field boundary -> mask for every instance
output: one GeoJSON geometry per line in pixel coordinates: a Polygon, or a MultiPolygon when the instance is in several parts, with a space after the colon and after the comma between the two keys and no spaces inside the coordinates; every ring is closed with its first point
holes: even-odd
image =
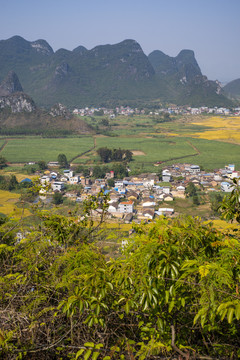
{"type": "Polygon", "coordinates": [[[5,141],[1,147],[0,148],[0,152],[5,148],[9,141],[10,140],[12,139],[7,139],[9,140],[5,140],[5,141]]]}
{"type": "Polygon", "coordinates": [[[73,157],[70,161],[70,166],[72,162],[78,158],[79,158],[84,155],[85,155],[90,152],[96,148],[96,139],[97,138],[93,137],[94,143],[93,147],[86,151],[73,157]]]}

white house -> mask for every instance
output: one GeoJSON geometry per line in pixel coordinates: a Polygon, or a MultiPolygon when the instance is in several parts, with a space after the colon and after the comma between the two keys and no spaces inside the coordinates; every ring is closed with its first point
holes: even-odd
{"type": "Polygon", "coordinates": [[[162,171],[162,181],[165,182],[170,182],[172,177],[170,171],[167,169],[166,169],[162,171]]]}
{"type": "Polygon", "coordinates": [[[172,208],[159,208],[157,212],[155,212],[159,215],[172,215],[174,213],[174,209],[172,208]]]}
{"type": "Polygon", "coordinates": [[[72,177],[73,177],[73,171],[69,169],[67,169],[63,171],[65,176],[69,179],[72,177]]]}
{"type": "Polygon", "coordinates": [[[118,211],[121,213],[131,213],[133,212],[133,208],[134,204],[133,201],[129,200],[131,201],[127,201],[119,203],[118,207],[118,211]]]}
{"type": "Polygon", "coordinates": [[[147,218],[152,220],[153,219],[155,215],[155,211],[152,209],[145,209],[143,212],[143,216],[147,218]]]}
{"type": "Polygon", "coordinates": [[[47,175],[43,175],[40,179],[40,181],[41,185],[45,185],[49,183],[50,181],[50,177],[47,175]]]}
{"type": "Polygon", "coordinates": [[[51,186],[53,191],[59,191],[63,190],[65,185],[64,183],[59,181],[60,182],[56,182],[52,183],[52,184],[51,186]]]}
{"type": "Polygon", "coordinates": [[[234,188],[234,186],[228,182],[222,182],[221,185],[221,190],[225,192],[231,192],[234,188]]]}
{"type": "Polygon", "coordinates": [[[143,182],[143,186],[146,187],[152,187],[154,184],[154,179],[144,179],[143,182]]]}
{"type": "Polygon", "coordinates": [[[154,207],[156,204],[156,202],[146,201],[148,202],[144,202],[142,205],[142,207],[154,207]]]}
{"type": "Polygon", "coordinates": [[[162,188],[162,192],[165,194],[170,194],[170,187],[166,186],[163,186],[162,188]]]}
{"type": "Polygon", "coordinates": [[[80,176],[78,175],[74,175],[76,176],[69,176],[69,183],[73,185],[76,184],[80,183],[80,176]]]}
{"type": "Polygon", "coordinates": [[[200,166],[198,165],[191,165],[190,168],[190,173],[195,174],[199,173],[200,171],[200,166]]]}
{"type": "Polygon", "coordinates": [[[118,207],[118,203],[116,202],[112,202],[110,205],[109,203],[108,212],[113,213],[117,212],[118,207]]]}

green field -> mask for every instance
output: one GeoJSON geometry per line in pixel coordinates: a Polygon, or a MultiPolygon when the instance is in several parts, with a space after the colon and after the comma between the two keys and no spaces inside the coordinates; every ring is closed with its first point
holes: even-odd
{"type": "MultiPolygon", "coordinates": [[[[141,155],[133,156],[133,160],[129,165],[132,170],[153,171],[157,171],[157,168],[153,165],[158,161],[164,161],[160,166],[169,165],[176,163],[192,163],[200,165],[207,170],[211,170],[222,167],[229,163],[234,163],[239,170],[240,166],[240,149],[239,145],[216,141],[201,139],[173,136],[162,136],[148,137],[144,136],[138,137],[132,137],[102,137],[96,138],[96,149],[105,146],[112,148],[119,148],[142,152],[146,155],[141,155]]],[[[85,164],[90,163],[96,163],[98,160],[98,156],[90,153],[89,156],[83,159],[79,158],[74,161],[79,164],[82,160],[85,164]]]]}
{"type": "Polygon", "coordinates": [[[44,160],[45,161],[56,161],[59,154],[64,153],[67,157],[68,160],[70,160],[74,157],[88,150],[93,147],[93,138],[90,136],[84,136],[86,137],[64,138],[57,139],[55,138],[51,139],[47,138],[35,137],[28,137],[12,139],[9,139],[7,144],[1,152],[0,154],[6,158],[8,162],[16,163],[20,163],[24,162],[44,160]]]}
{"type": "Polygon", "coordinates": [[[0,139],[0,149],[1,149],[5,142],[5,140],[4,139],[0,139]]]}
{"type": "Polygon", "coordinates": [[[187,118],[176,117],[174,121],[166,122],[159,122],[159,117],[141,115],[132,117],[121,116],[109,121],[109,126],[105,127],[101,125],[102,118],[84,118],[93,126],[98,127],[101,133],[94,136],[70,137],[55,139],[36,137],[31,137],[0,139],[0,148],[7,139],[7,143],[0,153],[3,156],[10,162],[15,163],[19,163],[42,160],[49,161],[56,161],[58,154],[63,153],[66,155],[68,160],[76,164],[82,164],[89,166],[100,164],[99,158],[96,152],[98,148],[103,147],[128,149],[134,152],[133,160],[129,165],[131,170],[156,172],[159,169],[153,165],[159,161],[163,162],[159,168],[176,163],[192,163],[200,165],[206,170],[211,170],[222,167],[229,163],[234,163],[237,169],[240,169],[240,145],[214,140],[209,140],[198,138],[194,135],[204,132],[207,126],[201,125],[195,125],[187,118]],[[103,136],[104,132],[109,136],[103,136]],[[87,154],[81,155],[87,151],[87,154]]]}

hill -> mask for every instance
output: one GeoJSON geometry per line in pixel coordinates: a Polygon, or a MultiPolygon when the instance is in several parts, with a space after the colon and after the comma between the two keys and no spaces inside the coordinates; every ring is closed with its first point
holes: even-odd
{"type": "Polygon", "coordinates": [[[63,105],[57,104],[51,108],[50,113],[49,111],[38,108],[32,98],[23,92],[20,82],[16,74],[11,71],[0,85],[0,134],[30,134],[43,133],[51,135],[62,135],[75,132],[76,133],[87,133],[92,132],[92,128],[82,120],[73,116],[63,105]]]}
{"type": "Polygon", "coordinates": [[[201,106],[204,104],[210,106],[217,106],[221,105],[230,106],[231,103],[224,95],[219,82],[208,80],[206,76],[202,75],[201,70],[195,58],[194,52],[191,50],[183,50],[175,57],[171,57],[158,50],[151,52],[148,57],[155,71],[160,83],[164,81],[165,87],[165,92],[168,99],[177,104],[188,104],[192,106],[201,106]]]}
{"type": "Polygon", "coordinates": [[[226,85],[225,85],[223,89],[227,96],[232,97],[230,98],[240,99],[240,79],[237,79],[230,82],[226,85]]]}
{"type": "Polygon", "coordinates": [[[51,107],[53,103],[61,102],[72,108],[87,105],[110,105],[119,102],[124,103],[149,101],[158,99],[163,102],[173,102],[184,105],[220,105],[225,106],[231,104],[230,100],[223,96],[218,82],[209,81],[204,75],[203,77],[192,50],[182,50],[176,58],[172,58],[159,51],[155,51],[148,56],[145,55],[140,45],[134,40],[129,39],[113,45],[101,45],[89,50],[80,45],[72,51],[60,49],[55,52],[45,40],[30,42],[18,36],[15,36],[7,40],[0,41],[0,80],[6,77],[8,71],[14,71],[18,76],[25,92],[29,94],[39,106],[51,107]]]}

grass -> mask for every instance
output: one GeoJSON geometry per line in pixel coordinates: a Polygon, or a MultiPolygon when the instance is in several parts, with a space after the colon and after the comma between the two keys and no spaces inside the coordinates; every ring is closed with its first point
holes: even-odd
{"type": "Polygon", "coordinates": [[[240,149],[239,145],[233,144],[217,141],[212,140],[196,139],[192,138],[190,140],[193,145],[199,150],[200,154],[194,157],[189,157],[188,162],[197,164],[202,166],[206,170],[211,170],[223,167],[230,163],[234,163],[239,170],[240,166],[240,149]]]}
{"type": "MultiPolygon", "coordinates": [[[[89,166],[100,164],[96,149],[103,147],[128,149],[134,151],[141,151],[143,155],[134,155],[133,160],[129,165],[131,170],[139,172],[158,172],[161,167],[175,163],[194,163],[200,165],[206,170],[211,170],[222,167],[229,163],[234,163],[239,171],[240,165],[239,145],[240,141],[240,117],[188,116],[178,116],[174,121],[166,122],[159,122],[159,117],[140,115],[138,116],[119,116],[114,119],[108,119],[111,127],[110,133],[115,136],[95,135],[96,148],[81,157],[77,156],[91,149],[94,143],[92,136],[66,138],[60,139],[44,139],[40,137],[9,138],[8,143],[0,153],[10,162],[17,163],[42,160],[49,161],[56,161],[58,154],[64,153],[69,161],[74,158],[73,163],[89,166]],[[164,162],[158,168],[153,165],[158,161],[164,162]]],[[[85,120],[93,125],[98,125],[100,130],[104,130],[100,123],[107,116],[91,118],[86,116],[85,120]]],[[[5,139],[0,139],[0,145],[4,143],[5,139]]]]}
{"type": "Polygon", "coordinates": [[[57,158],[60,153],[64,153],[69,160],[78,155],[90,149],[93,145],[93,139],[90,135],[85,137],[71,138],[63,138],[53,139],[37,137],[25,137],[21,139],[9,139],[8,143],[1,152],[1,155],[5,157],[9,162],[16,163],[44,160],[45,161],[57,161],[57,158]]]}
{"type": "Polygon", "coordinates": [[[31,215],[30,211],[26,209],[25,208],[23,213],[23,209],[17,207],[16,204],[19,200],[20,194],[18,194],[3,190],[0,190],[0,213],[16,219],[20,219],[23,215],[25,217],[31,215]]]}

